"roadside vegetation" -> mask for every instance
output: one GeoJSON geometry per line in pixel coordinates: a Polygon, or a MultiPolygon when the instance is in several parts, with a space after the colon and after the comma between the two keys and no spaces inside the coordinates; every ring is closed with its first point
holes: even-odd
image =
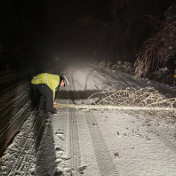
{"type": "MultiPolygon", "coordinates": [[[[176,70],[176,5],[171,1],[167,1],[163,0],[162,2],[157,0],[154,2],[150,0],[138,1],[140,0],[128,0],[124,1],[120,0],[113,0],[111,4],[111,13],[112,19],[109,21],[102,20],[99,17],[99,20],[92,18],[88,17],[82,20],[82,24],[86,27],[89,27],[89,33],[94,34],[95,41],[93,46],[97,47],[94,52],[94,56],[101,66],[104,64],[102,60],[108,61],[112,62],[111,66],[113,66],[114,61],[118,61],[120,60],[123,64],[117,63],[119,69],[123,69],[127,66],[129,62],[133,62],[133,67],[125,71],[132,73],[139,78],[144,77],[148,77],[155,80],[162,82],[166,82],[172,84],[173,80],[173,76],[176,70]]],[[[110,63],[106,62],[106,68],[110,63]]]]}

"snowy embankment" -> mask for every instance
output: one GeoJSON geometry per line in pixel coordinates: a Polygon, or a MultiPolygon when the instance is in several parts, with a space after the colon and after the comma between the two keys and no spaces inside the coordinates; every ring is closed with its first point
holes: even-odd
{"type": "Polygon", "coordinates": [[[35,175],[39,176],[48,175],[72,175],[77,176],[81,175],[90,176],[114,176],[118,175],[123,176],[174,176],[176,165],[176,126],[175,111],[165,113],[132,109],[121,110],[89,108],[79,108],[69,107],[69,104],[82,105],[94,103],[101,100],[103,94],[98,94],[104,90],[110,91],[119,90],[123,90],[129,87],[134,91],[148,86],[152,86],[163,94],[170,93],[170,97],[175,97],[176,93],[173,88],[146,80],[135,80],[132,76],[119,72],[101,69],[90,65],[82,65],[70,67],[61,72],[68,77],[71,84],[67,87],[61,88],[57,100],[57,104],[67,104],[68,108],[62,107],[58,108],[58,115],[49,117],[48,115],[31,113],[15,138],[2,157],[2,175],[35,175]],[[37,139],[41,137],[41,142],[37,144],[37,139]],[[88,99],[93,93],[97,93],[96,95],[88,99]],[[41,119],[42,125],[37,124],[41,119]],[[40,133],[35,133],[40,130],[40,133]]]}

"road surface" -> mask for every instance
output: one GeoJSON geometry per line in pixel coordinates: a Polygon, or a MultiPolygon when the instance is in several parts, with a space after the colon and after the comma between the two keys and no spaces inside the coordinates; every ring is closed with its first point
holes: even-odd
{"type": "MultiPolygon", "coordinates": [[[[87,176],[166,176],[174,176],[176,165],[176,129],[175,112],[168,113],[165,117],[148,112],[142,111],[102,109],[94,109],[58,108],[58,114],[54,116],[43,113],[45,112],[36,113],[31,104],[28,92],[30,88],[29,83],[29,71],[27,76],[17,81],[14,79],[16,84],[3,83],[4,87],[1,92],[1,120],[1,140],[6,148],[1,159],[1,176],[8,176],[13,175],[26,176],[32,175],[43,176],[55,175],[74,176],[84,175],[87,176]]],[[[90,95],[101,91],[105,89],[108,90],[124,89],[127,87],[137,90],[141,88],[152,84],[157,89],[164,93],[170,93],[173,97],[175,94],[175,90],[166,86],[160,84],[142,81],[137,81],[130,76],[119,72],[113,72],[108,70],[104,70],[91,65],[74,65],[62,68],[56,65],[52,67],[47,67],[43,70],[49,72],[67,75],[70,85],[61,89],[56,100],[59,104],[92,104],[101,98],[101,96],[96,96],[86,101],[90,95]]],[[[32,72],[33,77],[37,72],[32,72]]],[[[7,79],[13,79],[12,75],[7,79]]]]}

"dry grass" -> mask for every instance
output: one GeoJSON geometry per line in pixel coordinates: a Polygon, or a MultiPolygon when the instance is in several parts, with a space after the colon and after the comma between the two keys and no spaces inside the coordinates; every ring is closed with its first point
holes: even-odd
{"type": "Polygon", "coordinates": [[[150,114],[148,115],[154,114],[159,116],[168,117],[174,117],[175,119],[176,111],[176,98],[167,98],[167,96],[160,93],[152,87],[148,86],[150,87],[141,88],[140,90],[135,91],[128,88],[124,90],[120,90],[112,91],[103,90],[102,92],[95,93],[90,96],[86,101],[85,104],[89,101],[88,100],[97,96],[102,96],[101,100],[97,101],[91,104],[98,105],[108,105],[106,106],[111,105],[121,107],[127,107],[127,109],[137,111],[135,110],[139,111],[141,106],[141,110],[146,108],[146,113],[150,114]],[[161,110],[162,111],[152,111],[157,108],[161,110]]]}
{"type": "Polygon", "coordinates": [[[176,106],[176,98],[168,98],[162,94],[160,93],[152,87],[148,86],[150,87],[141,88],[140,90],[135,91],[128,88],[124,90],[120,90],[112,91],[102,90],[104,91],[92,94],[86,101],[85,104],[91,98],[97,95],[98,94],[102,94],[103,96],[103,97],[100,101],[92,103],[96,105],[102,104],[100,105],[111,105],[122,106],[126,106],[149,107],[168,107],[175,108],[176,106]]]}

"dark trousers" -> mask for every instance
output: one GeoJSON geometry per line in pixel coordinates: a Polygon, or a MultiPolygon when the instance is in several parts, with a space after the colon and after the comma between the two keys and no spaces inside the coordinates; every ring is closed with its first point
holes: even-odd
{"type": "Polygon", "coordinates": [[[39,103],[38,108],[43,109],[45,109],[46,112],[50,112],[54,110],[53,103],[53,91],[45,84],[41,84],[37,85],[33,85],[34,89],[37,89],[40,93],[41,94],[39,103]]]}

